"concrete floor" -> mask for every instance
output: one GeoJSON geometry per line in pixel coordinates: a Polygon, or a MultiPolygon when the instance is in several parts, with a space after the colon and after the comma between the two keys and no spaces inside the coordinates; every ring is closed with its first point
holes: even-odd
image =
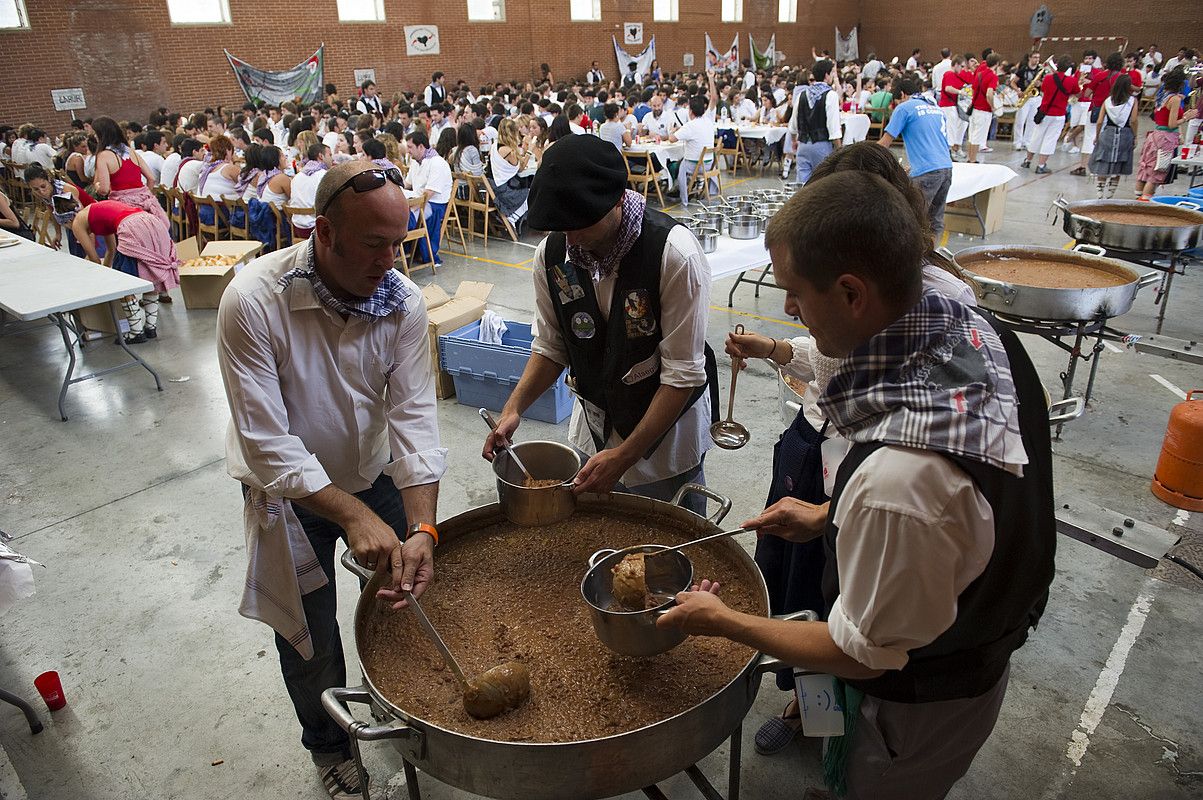
{"type": "MultiPolygon", "coordinates": [[[[130,370],[71,389],[68,423],[59,422],[53,406],[64,361],[58,332],[42,326],[5,338],[0,348],[0,528],[16,537],[15,547],[48,566],[37,569],[37,594],[4,617],[0,635],[0,684],[36,700],[31,679],[44,669],[60,670],[70,706],[48,718],[46,732],[31,738],[19,714],[0,706],[0,798],[43,800],[189,799],[202,797],[315,798],[322,796],[283,688],[268,628],[236,615],[245,565],[240,498],[224,469],[222,439],[227,410],[213,352],[214,311],[187,311],[179,301],[163,310],[162,338],[139,349],[163,373],[165,391],[158,395],[145,372],[130,370]]],[[[1062,536],[1050,607],[1037,634],[1014,658],[1011,685],[999,725],[953,798],[1203,797],[1203,739],[1199,732],[1203,679],[1199,670],[1201,584],[1172,564],[1149,573],[1062,536]]],[[[1186,537],[1184,552],[1201,562],[1197,519],[1158,502],[1147,490],[1171,407],[1180,399],[1151,375],[1188,390],[1199,385],[1200,369],[1147,355],[1104,351],[1093,405],[1055,444],[1058,498],[1098,503],[1186,537]]],[[[737,417],[750,426],[754,442],[739,452],[714,451],[706,464],[709,483],[735,501],[730,520],[744,520],[764,503],[773,443],[782,429],[775,378],[763,364],[753,364],[740,384],[737,417]]],[[[1045,218],[1052,198],[1092,196],[1087,181],[1066,175],[1072,158],[1058,153],[1047,177],[1023,171],[1011,185],[1005,226],[987,240],[1063,246],[1067,238],[1045,218]]],[[[452,291],[463,278],[495,282],[492,306],[509,319],[528,320],[532,310],[530,247],[494,241],[468,258],[449,255],[437,278],[418,273],[452,291]]],[[[761,721],[782,708],[785,697],[766,684],[746,722],[742,796],[756,799],[795,798],[820,781],[813,742],[768,759],[753,754],[750,737],[761,721]]],[[[442,487],[441,516],[446,517],[496,499],[490,472],[478,454],[483,431],[474,409],[445,400],[438,410],[452,465],[442,487]]],[[[714,286],[709,338],[716,351],[733,323],[780,338],[801,332],[782,312],[780,291],[739,287],[733,311],[726,308],[727,279],[714,286]]],[[[1197,269],[1176,280],[1165,335],[1201,339],[1198,313],[1203,287],[1197,269]]],[[[1055,396],[1067,356],[1041,339],[1025,338],[1038,369],[1055,396]]],[[[391,797],[404,797],[399,758],[385,745],[367,745],[367,763],[379,781],[392,776],[391,797]]],[[[1152,296],[1147,290],[1117,326],[1151,332],[1152,296]]],[[[519,438],[565,438],[567,427],[525,422],[519,438]]],[[[419,781],[427,799],[462,800],[469,796],[426,778],[419,781]]],[[[701,764],[717,785],[725,786],[725,747],[701,764]]],[[[339,581],[342,619],[351,619],[356,585],[344,575],[339,581]]],[[[87,350],[85,365],[110,364],[114,349],[103,343],[87,350]]],[[[687,780],[661,784],[671,798],[697,797],[687,780]]],[[[1019,159],[1002,143],[987,159],[1015,165],[1019,159]]],[[[952,250],[982,242],[953,235],[952,250]]],[[[758,178],[743,188],[777,183],[758,178]]]]}

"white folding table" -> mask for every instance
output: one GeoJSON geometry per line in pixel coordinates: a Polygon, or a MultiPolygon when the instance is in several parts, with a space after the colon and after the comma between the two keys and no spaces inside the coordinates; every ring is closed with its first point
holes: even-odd
{"type": "Polygon", "coordinates": [[[81,376],[74,375],[77,362],[75,348],[84,344],[82,334],[68,316],[69,312],[100,303],[107,303],[116,331],[120,330],[113,301],[128,295],[139,295],[154,289],[149,281],[22,239],[17,245],[0,248],[0,323],[6,315],[25,322],[47,317],[59,328],[68,356],[68,363],[59,394],[58,408],[61,419],[67,421],[64,406],[68,386],[134,366],[142,366],[153,376],[158,390],[162,391],[161,380],[156,371],[126,345],[121,334],[117,334],[116,342],[129,357],[128,361],[81,376]]]}

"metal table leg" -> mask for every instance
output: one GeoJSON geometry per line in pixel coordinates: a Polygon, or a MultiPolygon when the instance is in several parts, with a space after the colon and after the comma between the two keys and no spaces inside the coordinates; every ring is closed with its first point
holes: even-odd
{"type": "MultiPolygon", "coordinates": [[[[75,351],[75,344],[72,340],[72,335],[77,333],[65,316],[66,311],[50,315],[50,318],[60,330],[69,359],[68,366],[59,392],[58,407],[60,418],[64,421],[68,420],[64,407],[67,390],[70,385],[81,382],[134,366],[142,366],[154,377],[157,391],[163,391],[160,377],[156,371],[127,345],[119,332],[117,336],[117,343],[132,360],[120,364],[77,377],[73,375],[77,362],[75,351]]],[[[108,306],[115,330],[120,330],[115,309],[111,301],[108,306]]]]}
{"type": "Polygon", "coordinates": [[[421,800],[420,790],[417,779],[417,771],[413,764],[407,760],[403,760],[403,766],[409,800],[421,800]]]}
{"type": "Polygon", "coordinates": [[[1178,260],[1178,252],[1173,252],[1170,257],[1169,268],[1164,274],[1162,282],[1159,286],[1154,299],[1155,304],[1160,306],[1155,329],[1155,334],[1161,334],[1164,321],[1167,312],[1168,300],[1173,278],[1177,270],[1178,260]]]}
{"type": "Polygon", "coordinates": [[[728,788],[728,800],[739,800],[741,780],[742,738],[742,722],[733,732],[729,742],[729,765],[728,788]]]}
{"type": "Polygon", "coordinates": [[[8,703],[20,709],[24,714],[27,720],[32,734],[36,735],[43,730],[43,724],[37,716],[32,706],[19,696],[0,687],[0,701],[8,703]]]}

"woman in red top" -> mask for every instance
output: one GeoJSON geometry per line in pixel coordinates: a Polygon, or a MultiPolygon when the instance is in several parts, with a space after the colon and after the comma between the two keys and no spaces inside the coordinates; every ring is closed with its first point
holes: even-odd
{"type": "Polygon", "coordinates": [[[1037,115],[1042,117],[1033,130],[1028,147],[1028,155],[1021,166],[1028,169],[1034,156],[1039,158],[1036,174],[1046,174],[1050,171],[1047,167],[1048,158],[1055,152],[1058,139],[1065,123],[1068,105],[1072,97],[1080,93],[1081,88],[1075,75],[1066,74],[1073,66],[1073,60],[1067,53],[1056,57],[1056,71],[1045,77],[1042,83],[1042,100],[1037,115]]]}
{"type": "Polygon", "coordinates": [[[1156,187],[1165,183],[1168,169],[1157,170],[1158,152],[1176,152],[1180,142],[1179,128],[1181,124],[1198,117],[1198,109],[1182,110],[1182,93],[1186,85],[1186,72],[1179,68],[1165,75],[1157,97],[1153,120],[1156,128],[1146,134],[1136,174],[1138,199],[1148,201],[1156,191],[1156,187]]]}
{"type": "Polygon", "coordinates": [[[165,227],[153,214],[118,201],[106,200],[93,203],[77,212],[71,224],[72,232],[91,260],[152,282],[153,290],[144,294],[141,304],[134,295],[123,298],[122,306],[131,330],[124,337],[125,344],[137,344],[157,337],[158,294],[179,285],[176,249],[165,227]],[[104,262],[98,257],[92,236],[104,236],[108,251],[104,262]]]}
{"type": "Polygon", "coordinates": [[[123,132],[118,124],[109,117],[97,117],[92,124],[97,136],[98,149],[94,182],[96,195],[137,207],[158,217],[165,227],[169,227],[169,218],[147,186],[154,186],[155,178],[153,173],[137,153],[127,143],[123,132]]]}

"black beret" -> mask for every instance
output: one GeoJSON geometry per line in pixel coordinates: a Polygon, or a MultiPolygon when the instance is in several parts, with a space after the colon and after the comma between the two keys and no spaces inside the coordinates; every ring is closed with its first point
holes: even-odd
{"type": "Polygon", "coordinates": [[[591,134],[572,134],[559,139],[546,152],[533,180],[528,197],[528,224],[533,229],[541,231],[572,231],[587,228],[599,222],[621,199],[627,184],[627,169],[622,155],[614,145],[591,134]]]}

